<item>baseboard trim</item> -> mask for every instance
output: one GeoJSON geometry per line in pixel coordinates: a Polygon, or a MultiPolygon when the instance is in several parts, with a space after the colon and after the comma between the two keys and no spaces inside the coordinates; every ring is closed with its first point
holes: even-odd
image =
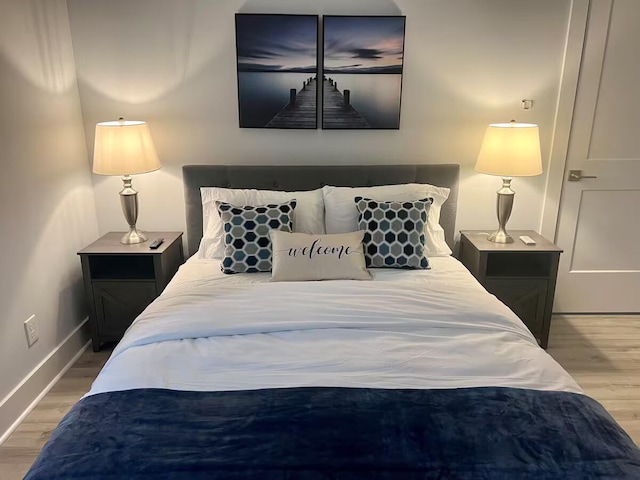
{"type": "Polygon", "coordinates": [[[90,344],[90,335],[87,317],[70,334],[21,381],[0,403],[0,446],[5,441],[57,382],[78,359],[90,344]],[[25,410],[24,405],[28,405],[25,410]]]}

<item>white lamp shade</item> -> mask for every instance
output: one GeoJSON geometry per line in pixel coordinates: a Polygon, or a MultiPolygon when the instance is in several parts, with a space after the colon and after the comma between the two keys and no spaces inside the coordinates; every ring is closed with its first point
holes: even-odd
{"type": "Polygon", "coordinates": [[[101,122],[96,125],[93,164],[93,172],[102,175],[130,175],[151,172],[161,167],[157,153],[147,123],[140,121],[126,121],[101,122]]]}
{"type": "Polygon", "coordinates": [[[489,125],[486,132],[475,167],[476,172],[507,177],[540,175],[542,171],[542,164],[538,126],[534,124],[529,124],[510,122],[511,123],[493,124],[489,125]]]}

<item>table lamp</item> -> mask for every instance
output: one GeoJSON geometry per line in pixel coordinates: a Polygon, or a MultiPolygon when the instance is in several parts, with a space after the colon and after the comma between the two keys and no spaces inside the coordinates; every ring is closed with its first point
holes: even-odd
{"type": "Polygon", "coordinates": [[[96,124],[93,163],[93,172],[102,175],[122,175],[124,187],[120,194],[121,204],[124,215],[129,227],[129,231],[123,235],[120,241],[124,244],[138,244],[147,240],[147,236],[136,228],[138,213],[138,206],[137,191],[132,188],[132,180],[130,175],[146,173],[160,169],[160,162],[154,146],[148,125],[142,121],[126,121],[121,118],[117,121],[103,122],[96,124]]]}
{"type": "Polygon", "coordinates": [[[542,165],[538,126],[534,124],[517,123],[513,119],[510,123],[492,124],[488,126],[475,167],[477,172],[493,175],[503,176],[503,184],[501,189],[497,191],[497,205],[498,229],[488,237],[489,241],[500,243],[511,243],[515,240],[506,232],[506,224],[511,214],[515,193],[511,188],[512,177],[519,176],[534,176],[542,174],[542,165]]]}

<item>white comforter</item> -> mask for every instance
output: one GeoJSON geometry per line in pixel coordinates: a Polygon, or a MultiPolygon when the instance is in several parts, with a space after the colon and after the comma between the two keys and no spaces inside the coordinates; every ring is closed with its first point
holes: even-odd
{"type": "Polygon", "coordinates": [[[130,328],[95,381],[89,394],[139,388],[162,388],[179,390],[212,391],[309,386],[392,388],[450,388],[484,386],[500,386],[581,392],[580,388],[560,366],[541,349],[521,321],[505,306],[482,288],[460,263],[450,257],[431,258],[432,269],[427,271],[375,270],[373,281],[341,281],[270,283],[268,274],[222,275],[218,262],[191,259],[183,266],[161,296],[146,309],[130,328]]]}

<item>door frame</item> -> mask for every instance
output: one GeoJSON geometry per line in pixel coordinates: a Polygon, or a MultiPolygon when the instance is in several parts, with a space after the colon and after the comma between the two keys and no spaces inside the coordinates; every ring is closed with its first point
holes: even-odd
{"type": "MultiPolygon", "coordinates": [[[[584,46],[587,30],[591,0],[572,0],[570,10],[558,98],[554,120],[552,139],[550,147],[542,214],[540,224],[540,234],[556,242],[562,190],[563,189],[566,164],[580,72],[582,64],[584,46]]],[[[611,2],[613,0],[597,0],[611,2]]]]}

